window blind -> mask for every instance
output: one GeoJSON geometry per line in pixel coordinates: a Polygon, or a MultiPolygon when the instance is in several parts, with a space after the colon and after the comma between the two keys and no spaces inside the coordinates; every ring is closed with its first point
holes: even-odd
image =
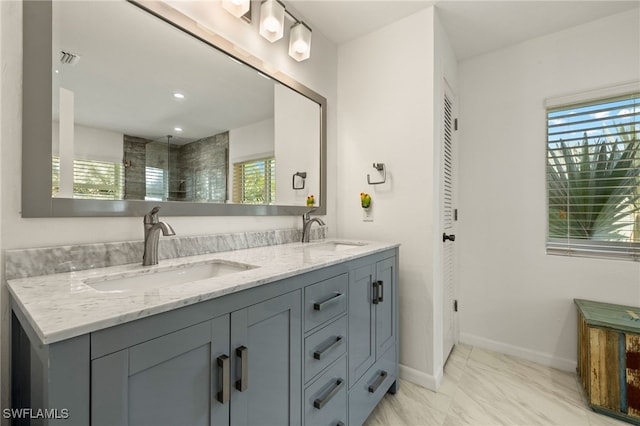
{"type": "MultiPolygon", "coordinates": [[[[123,199],[124,181],[124,170],[121,163],[104,162],[100,161],[74,159],[74,170],[73,197],[81,199],[95,199],[118,200],[123,199]]],[[[60,162],[59,157],[52,157],[52,196],[56,196],[59,191],[60,167],[60,162]]]]}
{"type": "Polygon", "coordinates": [[[547,109],[547,195],[548,217],[547,252],[553,254],[640,260],[640,92],[627,95],[547,109]]]}
{"type": "Polygon", "coordinates": [[[161,201],[165,199],[166,190],[165,185],[164,169],[155,167],[145,166],[145,185],[146,187],[145,200],[150,200],[161,201]]]}
{"type": "Polygon", "coordinates": [[[275,158],[266,158],[239,163],[235,163],[233,167],[233,202],[245,204],[273,204],[275,201],[275,158]]]}

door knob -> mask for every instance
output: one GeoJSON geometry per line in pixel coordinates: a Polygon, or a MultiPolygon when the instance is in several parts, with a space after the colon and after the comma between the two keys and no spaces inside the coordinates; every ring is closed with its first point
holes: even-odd
{"type": "Polygon", "coordinates": [[[456,241],[455,240],[455,235],[453,234],[448,235],[445,233],[443,233],[443,242],[447,242],[445,241],[450,240],[452,242],[456,241]]]}

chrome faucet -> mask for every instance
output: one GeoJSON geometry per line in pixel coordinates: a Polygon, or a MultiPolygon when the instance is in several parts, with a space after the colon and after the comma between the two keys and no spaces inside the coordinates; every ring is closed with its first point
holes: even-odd
{"type": "Polygon", "coordinates": [[[325,224],[320,218],[316,217],[311,218],[309,215],[317,209],[312,209],[302,215],[303,227],[302,238],[302,242],[309,242],[310,232],[311,226],[315,221],[319,226],[324,226],[325,224]]]}
{"type": "Polygon", "coordinates": [[[154,207],[149,213],[145,214],[143,222],[144,224],[144,243],[143,266],[158,265],[158,253],[159,235],[161,230],[164,236],[170,236],[175,235],[175,232],[169,224],[159,221],[158,215],[159,207],[154,207]]]}

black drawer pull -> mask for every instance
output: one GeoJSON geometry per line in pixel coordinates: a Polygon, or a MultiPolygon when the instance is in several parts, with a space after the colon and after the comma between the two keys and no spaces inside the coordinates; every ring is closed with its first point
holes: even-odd
{"type": "Polygon", "coordinates": [[[337,379],[335,384],[333,388],[322,398],[316,399],[313,404],[316,409],[322,409],[338,392],[344,385],[344,379],[337,379]]]}
{"type": "Polygon", "coordinates": [[[319,360],[321,360],[321,357],[327,352],[333,349],[334,348],[342,341],[343,337],[342,336],[338,336],[331,339],[330,343],[323,347],[322,349],[314,351],[314,359],[319,360]]]}
{"type": "Polygon", "coordinates": [[[314,310],[319,311],[326,307],[327,305],[339,300],[345,295],[337,292],[336,294],[330,297],[324,301],[319,303],[318,302],[314,303],[313,308],[314,310]]]}
{"type": "Polygon", "coordinates": [[[220,403],[224,404],[229,402],[230,396],[230,358],[226,355],[222,355],[217,358],[217,365],[222,371],[222,390],[217,393],[217,399],[220,403]]]}
{"type": "Polygon", "coordinates": [[[378,281],[379,285],[379,289],[380,291],[378,297],[378,302],[383,302],[384,288],[384,282],[382,281],[378,281]]]}
{"type": "Polygon", "coordinates": [[[236,381],[236,389],[241,392],[247,391],[248,385],[248,350],[245,346],[241,346],[236,349],[236,355],[240,360],[240,379],[236,381]]]}
{"type": "Polygon", "coordinates": [[[385,371],[381,371],[383,372],[380,372],[376,380],[373,384],[368,387],[368,391],[371,393],[375,393],[381,384],[383,383],[387,376],[387,372],[385,371]]]}
{"type": "Polygon", "coordinates": [[[373,285],[373,290],[372,303],[374,304],[378,304],[379,302],[379,281],[375,281],[371,284],[373,285]]]}

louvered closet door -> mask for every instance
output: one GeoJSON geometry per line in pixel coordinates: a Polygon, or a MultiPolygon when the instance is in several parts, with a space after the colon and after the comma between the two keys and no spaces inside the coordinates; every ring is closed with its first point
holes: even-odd
{"type": "Polygon", "coordinates": [[[443,299],[443,360],[446,361],[453,347],[455,340],[455,320],[454,311],[455,289],[454,281],[455,249],[455,235],[454,178],[454,110],[453,97],[446,89],[443,101],[442,152],[442,194],[443,198],[442,207],[443,239],[442,264],[443,299]]]}

